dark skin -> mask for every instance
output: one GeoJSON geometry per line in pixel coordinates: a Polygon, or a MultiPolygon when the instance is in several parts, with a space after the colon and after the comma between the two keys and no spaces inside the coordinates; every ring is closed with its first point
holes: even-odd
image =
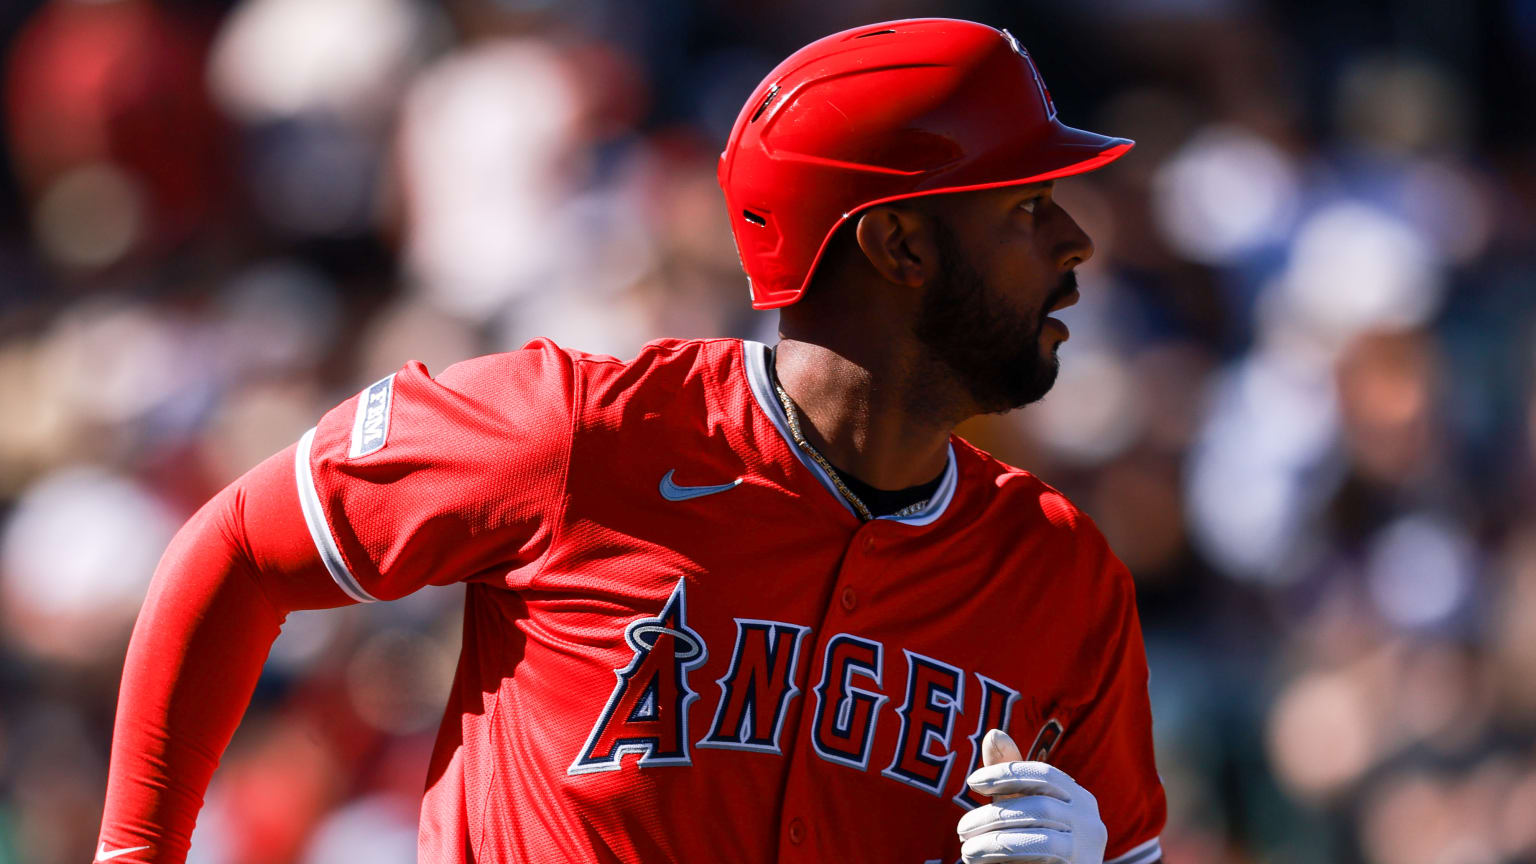
{"type": "Polygon", "coordinates": [[[817,267],[816,279],[801,301],[782,310],[776,369],[782,385],[801,412],[807,440],[839,468],[880,489],[896,490],[927,483],[944,470],[948,438],[955,426],[974,415],[1012,409],[1039,396],[986,393],[974,362],[957,367],[918,334],[925,315],[944,307],[951,290],[957,270],[969,275],[984,304],[977,322],[1004,322],[1000,348],[1025,353],[1023,364],[999,356],[999,368],[1040,364],[1054,376],[1055,352],[1068,335],[1065,326],[1047,315],[1076,301],[1078,292],[1063,280],[1094,253],[1091,240],[1052,196],[1053,184],[1049,183],[923,197],[870,208],[859,216],[852,234],[830,248],[817,267]]]}
{"type": "Polygon", "coordinates": [[[776,370],[782,385],[801,412],[803,433],[833,464],[877,488],[895,490],[923,484],[944,470],[948,438],[957,424],[978,414],[1009,410],[1040,397],[1054,379],[1056,352],[1069,335],[1065,326],[1049,315],[1079,299],[1072,272],[1094,254],[1091,239],[1052,197],[1053,183],[927,197],[868,209],[858,219],[852,235],[828,250],[805,297],[782,311],[776,370]],[[936,339],[965,342],[968,322],[992,344],[958,359],[936,339]],[[931,327],[933,312],[958,297],[982,315],[951,317],[949,327],[931,327]],[[1015,387],[991,388],[992,379],[1006,379],[1008,364],[1048,371],[1046,376],[1023,374],[1015,387]],[[998,357],[995,370],[974,360],[998,357]]]}

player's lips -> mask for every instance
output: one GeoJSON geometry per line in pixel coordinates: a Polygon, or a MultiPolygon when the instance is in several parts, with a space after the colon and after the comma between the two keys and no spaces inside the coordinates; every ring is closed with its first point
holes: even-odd
{"type": "Polygon", "coordinates": [[[1080,299],[1080,293],[1075,287],[1065,296],[1049,309],[1048,312],[1055,312],[1067,308],[1076,304],[1080,299]]]}
{"type": "MultiPolygon", "coordinates": [[[[1050,314],[1077,304],[1080,298],[1080,292],[1074,287],[1070,292],[1059,300],[1046,311],[1050,314]]],[[[1059,340],[1064,341],[1069,338],[1070,332],[1066,324],[1056,318],[1046,317],[1043,322],[1044,326],[1057,331],[1056,335],[1059,340]]]]}

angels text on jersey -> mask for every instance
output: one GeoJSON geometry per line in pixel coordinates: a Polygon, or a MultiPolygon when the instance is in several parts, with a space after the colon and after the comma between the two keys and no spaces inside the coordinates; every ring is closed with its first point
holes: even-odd
{"type": "MultiPolygon", "coordinates": [[[[710,649],[687,621],[686,581],[680,579],[659,613],[630,622],[623,635],[633,654],[629,664],[615,671],[616,684],[567,774],[575,775],[624,769],[628,755],[636,769],[691,765],[693,747],[741,750],[784,756],[783,726],[800,691],[794,681],[812,640],[810,627],[772,620],[735,618],[736,635],[728,670],[714,684],[706,729],[691,730],[689,706],[702,695],[692,687],[688,674],[706,662],[710,649]]],[[[949,792],[954,803],[967,810],[986,802],[963,784],[963,777],[981,766],[980,740],[989,728],[1006,728],[1019,692],[1000,682],[905,648],[897,658],[882,642],[840,632],[828,639],[819,653],[819,675],[810,695],[816,705],[805,737],[818,757],[853,770],[878,770],[883,777],[941,796],[949,792]],[[895,752],[873,753],[876,728],[882,721],[900,724],[895,752]],[[899,707],[892,708],[886,686],[901,683],[899,707]],[[956,732],[962,714],[977,717],[974,729],[956,732]],[[957,779],[953,769],[962,753],[966,758],[957,779]]],[[[1065,730],[1060,721],[1051,717],[1036,737],[1027,759],[1047,759],[1065,730]]]]}

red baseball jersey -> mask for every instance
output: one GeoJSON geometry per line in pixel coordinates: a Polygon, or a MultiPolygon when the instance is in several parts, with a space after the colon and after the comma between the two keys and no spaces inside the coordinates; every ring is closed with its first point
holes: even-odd
{"type": "Polygon", "coordinates": [[[954,862],[960,855],[955,823],[980,800],[964,786],[985,730],[1000,726],[1095,794],[1109,835],[1106,860],[1126,864],[1155,861],[1166,805],[1153,760],[1145,658],[1130,577],[1089,519],[1054,489],[954,437],[939,490],[915,512],[861,523],[817,466],[795,448],[768,375],[769,349],[752,341],[656,341],[630,362],[567,351],[547,342],[454,365],[435,379],[412,363],[327,414],[299,443],[295,470],[306,522],[333,579],[358,601],[392,600],[428,584],[468,582],[462,655],[430,769],[421,817],[419,860],[427,864],[496,861],[954,862]]]}

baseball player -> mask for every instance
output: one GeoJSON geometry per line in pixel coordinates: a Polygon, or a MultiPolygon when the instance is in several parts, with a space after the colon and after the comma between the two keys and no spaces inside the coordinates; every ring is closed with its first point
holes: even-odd
{"type": "Polygon", "coordinates": [[[1130,577],[1091,521],[1057,491],[951,434],[965,417],[1024,406],[1050,389],[1067,328],[1050,314],[1077,300],[1073,269],[1092,255],[1091,241],[1053,198],[1052,181],[1108,164],[1133,144],[1064,126],[1030,57],[1009,33],[974,23],[930,18],[870,25],[819,40],[788,57],[748,98],[720,158],[719,175],[755,308],[782,310],[777,347],[730,339],[653,342],[627,362],[536,341],[519,351],[465,361],[434,375],[412,362],[325,414],[313,429],[210,500],[177,535],[160,565],[132,638],[122,684],[97,862],[182,862],[206,785],[241,716],[287,611],[393,600],[429,584],[466,584],[462,655],[429,770],[420,819],[419,860],[428,864],[529,861],[950,862],[1007,861],[1136,864],[1158,861],[1165,805],[1152,754],[1146,666],[1130,577]]]}

